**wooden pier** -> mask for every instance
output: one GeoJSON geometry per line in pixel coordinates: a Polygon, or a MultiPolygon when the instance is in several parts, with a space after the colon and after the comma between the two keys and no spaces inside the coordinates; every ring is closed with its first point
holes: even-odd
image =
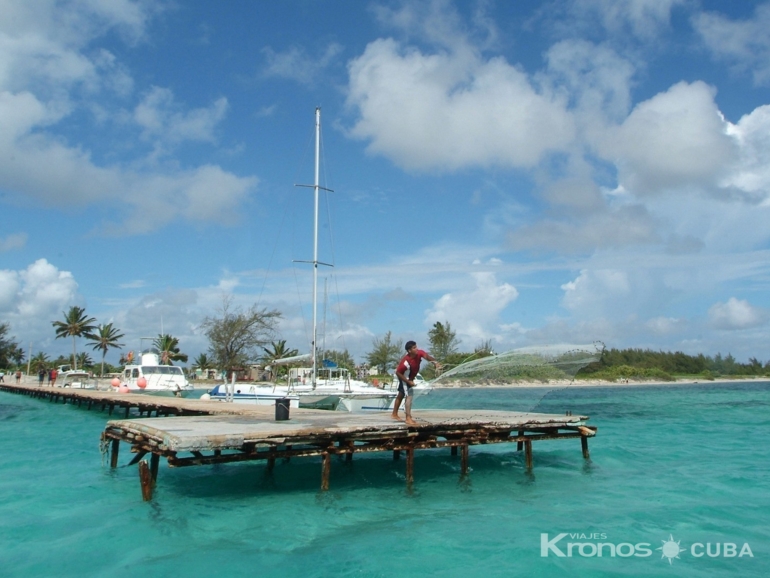
{"type": "Polygon", "coordinates": [[[0,390],[106,410],[124,409],[126,418],[108,422],[102,435],[102,450],[110,453],[110,466],[117,467],[121,441],[129,444],[131,453],[135,454],[129,465],[138,464],[143,498],[150,501],[157,478],[160,458],[165,457],[170,467],[180,467],[260,460],[265,460],[270,470],[279,458],[321,456],[321,490],[328,490],[333,455],[352,460],[355,454],[388,451],[397,459],[405,453],[405,477],[408,485],[413,484],[415,450],[449,448],[453,456],[460,452],[461,477],[468,474],[469,446],[515,442],[519,451],[524,450],[526,469],[533,468],[532,444],[537,441],[579,438],[584,459],[589,459],[588,438],[595,435],[597,428],[586,426],[587,416],[562,415],[483,410],[418,410],[413,414],[418,424],[413,426],[391,419],[388,412],[364,414],[297,409],[292,409],[289,421],[275,421],[275,408],[270,407],[146,395],[6,384],[0,384],[0,390]],[[127,419],[132,407],[147,418],[127,419]],[[143,459],[150,454],[150,463],[143,459]]]}

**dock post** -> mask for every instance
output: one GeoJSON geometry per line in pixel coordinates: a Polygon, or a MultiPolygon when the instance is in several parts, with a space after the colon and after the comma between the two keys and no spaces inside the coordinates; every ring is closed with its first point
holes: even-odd
{"type": "Polygon", "coordinates": [[[461,447],[461,475],[463,476],[467,474],[468,470],[469,446],[468,443],[464,443],[461,447]]]}
{"type": "Polygon", "coordinates": [[[160,456],[157,454],[153,453],[151,457],[150,468],[153,487],[156,485],[159,466],[159,462],[160,456]]]}
{"type": "Polygon", "coordinates": [[[413,468],[414,464],[414,447],[410,446],[406,451],[406,481],[409,488],[413,484],[414,476],[413,468]]]}
{"type": "Polygon", "coordinates": [[[267,459],[267,471],[269,472],[273,470],[275,465],[275,457],[270,457],[268,458],[267,459]]]}
{"type": "Polygon", "coordinates": [[[141,460],[138,467],[141,487],[142,495],[144,501],[148,501],[152,500],[153,486],[152,474],[146,460],[141,460]]]}
{"type": "Polygon", "coordinates": [[[451,446],[451,455],[453,456],[457,456],[457,446],[451,446]]]}
{"type": "MultiPolygon", "coordinates": [[[[523,442],[519,441],[518,443],[517,441],[517,451],[521,451],[523,448],[523,442]]],[[[524,430],[520,430],[522,429],[518,430],[518,436],[523,436],[524,434],[524,430]]]]}
{"type": "Polygon", "coordinates": [[[524,443],[525,456],[526,468],[530,471],[533,467],[532,452],[532,444],[531,440],[525,440],[524,443]]]}
{"type": "Polygon", "coordinates": [[[400,450],[393,450],[393,460],[399,460],[400,458],[400,450]]]}
{"type": "Polygon", "coordinates": [[[322,455],[323,462],[322,463],[322,475],[321,490],[326,492],[329,488],[329,482],[331,463],[331,454],[328,452],[324,452],[322,455]]]}
{"type": "Polygon", "coordinates": [[[120,440],[116,439],[112,439],[111,446],[111,460],[110,464],[111,468],[116,468],[117,466],[120,440]]]}
{"type": "Polygon", "coordinates": [[[581,442],[582,452],[584,459],[590,459],[590,455],[588,445],[588,437],[584,435],[582,436],[581,437],[581,442]]]}

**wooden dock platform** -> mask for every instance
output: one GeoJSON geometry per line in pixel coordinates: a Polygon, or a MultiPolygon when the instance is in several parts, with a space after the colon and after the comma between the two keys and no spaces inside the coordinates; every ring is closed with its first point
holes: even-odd
{"type": "Polygon", "coordinates": [[[406,454],[406,482],[412,485],[415,450],[448,447],[455,456],[460,449],[462,477],[468,472],[469,447],[473,445],[516,442],[519,450],[524,449],[526,468],[532,469],[532,442],[544,440],[580,438],[584,458],[589,459],[587,438],[596,434],[596,428],[585,426],[587,417],[483,410],[429,410],[415,411],[416,426],[408,426],[403,422],[391,419],[388,412],[364,415],[308,410],[292,410],[289,421],[274,421],[272,408],[261,408],[263,415],[227,415],[113,420],[108,423],[102,437],[105,446],[110,445],[112,467],[117,467],[120,441],[128,443],[135,455],[133,464],[151,453],[151,463],[139,462],[143,496],[149,500],[157,477],[159,458],[166,457],[169,466],[175,467],[259,460],[266,460],[270,469],[278,458],[322,456],[321,489],[328,490],[332,455],[345,455],[348,461],[357,453],[391,451],[396,460],[402,451],[406,454]]]}
{"type": "Polygon", "coordinates": [[[461,476],[468,475],[469,446],[502,443],[517,443],[517,450],[525,452],[525,466],[532,469],[532,444],[537,441],[580,438],[583,457],[589,459],[588,438],[596,434],[597,428],[586,425],[588,416],[579,416],[483,410],[414,410],[415,425],[407,426],[404,422],[391,419],[388,411],[366,414],[298,409],[292,409],[289,421],[275,421],[275,408],[270,407],[106,391],[84,390],[0,383],[0,390],[49,400],[105,410],[125,409],[125,418],[108,422],[102,434],[102,450],[110,453],[110,465],[117,468],[120,442],[128,443],[134,456],[129,465],[138,464],[142,493],[145,500],[151,499],[157,477],[160,457],[165,457],[170,467],[178,467],[260,460],[266,460],[268,468],[273,468],[276,459],[316,456],[322,457],[321,490],[328,490],[332,455],[343,455],[350,461],[355,454],[388,451],[397,460],[403,451],[406,456],[406,483],[412,485],[414,478],[414,458],[416,449],[449,448],[453,456],[460,452],[461,476]],[[130,409],[136,409],[140,417],[129,419],[130,409]],[[150,454],[150,464],[142,458],[150,454]]]}

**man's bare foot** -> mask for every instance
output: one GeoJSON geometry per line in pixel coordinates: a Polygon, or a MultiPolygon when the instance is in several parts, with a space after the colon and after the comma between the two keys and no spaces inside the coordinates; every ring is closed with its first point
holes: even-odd
{"type": "Polygon", "coordinates": [[[391,419],[392,419],[401,421],[401,417],[396,414],[392,414],[390,415],[391,419]]]}
{"type": "Polygon", "coordinates": [[[408,417],[407,419],[406,417],[405,423],[408,425],[418,425],[417,422],[410,417],[408,417]]]}

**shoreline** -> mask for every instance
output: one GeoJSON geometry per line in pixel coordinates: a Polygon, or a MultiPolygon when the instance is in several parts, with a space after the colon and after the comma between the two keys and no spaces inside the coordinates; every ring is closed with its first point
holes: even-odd
{"type": "Polygon", "coordinates": [[[583,387],[617,387],[615,388],[646,386],[670,386],[693,385],[724,383],[743,383],[766,382],[770,381],[770,377],[748,377],[746,378],[723,378],[711,380],[688,378],[671,381],[639,380],[616,381],[598,380],[557,380],[546,382],[528,382],[524,381],[506,384],[466,384],[460,383],[434,384],[433,389],[472,389],[495,388],[546,388],[583,387]]]}

